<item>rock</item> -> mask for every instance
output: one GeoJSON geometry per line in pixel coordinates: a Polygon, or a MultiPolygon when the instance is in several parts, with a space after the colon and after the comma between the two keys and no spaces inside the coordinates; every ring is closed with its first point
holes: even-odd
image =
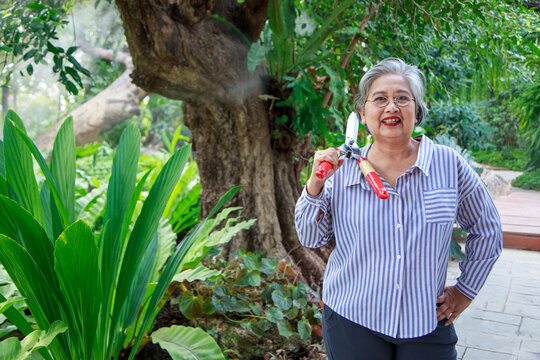
{"type": "Polygon", "coordinates": [[[496,198],[496,197],[508,195],[511,193],[512,187],[509,182],[508,182],[502,177],[492,170],[484,169],[481,175],[481,178],[485,184],[492,198],[496,198]]]}

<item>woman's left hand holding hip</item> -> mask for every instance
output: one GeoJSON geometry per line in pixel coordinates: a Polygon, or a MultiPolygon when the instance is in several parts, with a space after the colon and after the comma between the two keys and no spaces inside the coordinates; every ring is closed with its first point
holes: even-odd
{"type": "Polygon", "coordinates": [[[437,312],[437,321],[441,321],[445,318],[449,319],[445,322],[445,326],[452,324],[455,319],[471,304],[472,300],[467,297],[456,288],[456,286],[448,286],[445,287],[442,295],[438,297],[436,301],[438,305],[437,312]]]}

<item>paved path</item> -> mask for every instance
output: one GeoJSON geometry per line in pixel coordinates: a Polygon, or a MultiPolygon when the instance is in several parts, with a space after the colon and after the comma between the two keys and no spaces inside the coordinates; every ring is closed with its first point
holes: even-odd
{"type": "MultiPolygon", "coordinates": [[[[540,360],[540,251],[521,250],[505,248],[483,288],[471,305],[455,322],[458,339],[458,360],[540,360]]],[[[451,261],[449,265],[447,284],[454,284],[459,272],[458,261],[451,261]]]]}

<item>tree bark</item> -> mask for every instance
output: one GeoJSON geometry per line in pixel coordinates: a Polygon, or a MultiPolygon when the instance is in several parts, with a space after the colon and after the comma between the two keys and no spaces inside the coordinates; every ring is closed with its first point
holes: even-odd
{"type": "Polygon", "coordinates": [[[272,106],[266,99],[274,97],[283,98],[279,86],[274,86],[276,81],[260,73],[250,74],[247,69],[247,53],[250,45],[245,39],[256,42],[267,18],[267,1],[247,0],[241,3],[234,0],[190,0],[186,1],[168,0],[155,0],[135,3],[128,0],[115,0],[122,17],[126,37],[135,67],[132,77],[137,85],[148,91],[184,101],[184,122],[190,130],[201,180],[201,204],[203,215],[208,213],[222,195],[233,186],[241,185],[245,186],[234,199],[234,204],[244,206],[243,215],[245,219],[256,218],[257,222],[251,229],[233,240],[228,250],[233,251],[242,248],[249,250],[265,249],[269,256],[288,259],[300,265],[305,281],[318,282],[322,277],[327,254],[323,251],[313,251],[300,246],[294,226],[294,206],[300,192],[294,156],[301,159],[297,152],[302,141],[280,124],[281,137],[274,135],[274,130],[278,130],[273,120],[287,109],[272,106]]]}
{"type": "Polygon", "coordinates": [[[66,117],[73,116],[74,128],[77,146],[97,141],[101,133],[110,129],[132,116],[138,115],[140,111],[139,104],[148,93],[133,84],[129,74],[133,71],[131,56],[127,53],[119,53],[115,58],[112,51],[93,47],[83,41],[79,43],[81,49],[91,55],[109,61],[117,61],[123,64],[127,69],[113,83],[94,97],[51,126],[37,138],[36,144],[41,150],[51,149],[57,133],[66,117]]]}

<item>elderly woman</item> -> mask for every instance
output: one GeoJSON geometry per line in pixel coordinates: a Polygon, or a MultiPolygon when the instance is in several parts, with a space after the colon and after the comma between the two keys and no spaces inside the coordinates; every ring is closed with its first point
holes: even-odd
{"type": "Polygon", "coordinates": [[[339,158],[339,152],[332,148],[315,152],[312,174],[296,206],[296,226],[300,241],[304,246],[312,248],[323,246],[334,236],[337,244],[328,261],[323,284],[323,334],[329,358],[334,360],[379,359],[443,360],[456,358],[455,346],[457,339],[452,322],[468,307],[483,285],[502,249],[502,234],[499,215],[487,190],[473,169],[451,148],[434,144],[427,136],[411,137],[414,127],[422,121],[428,111],[424,98],[424,77],[417,67],[406,64],[400,59],[390,58],[377,63],[363,76],[354,102],[355,110],[375,141],[361,149],[361,156],[367,158],[388,190],[389,198],[381,201],[371,189],[355,161],[339,158]],[[445,287],[449,248],[455,219],[468,234],[465,246],[467,259],[460,263],[461,274],[455,285],[445,287]],[[322,180],[313,175],[323,160],[334,166],[322,180]]]}

